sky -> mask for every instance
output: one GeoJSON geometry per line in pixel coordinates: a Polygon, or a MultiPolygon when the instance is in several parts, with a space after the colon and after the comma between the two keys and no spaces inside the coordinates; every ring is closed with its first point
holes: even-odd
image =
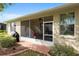
{"type": "Polygon", "coordinates": [[[56,7],[62,5],[62,3],[18,3],[14,4],[11,4],[13,5],[6,7],[8,8],[5,8],[3,12],[0,12],[0,22],[2,22],[15,18],[26,15],[36,12],[38,12],[42,10],[46,10],[47,9],[56,7]]]}

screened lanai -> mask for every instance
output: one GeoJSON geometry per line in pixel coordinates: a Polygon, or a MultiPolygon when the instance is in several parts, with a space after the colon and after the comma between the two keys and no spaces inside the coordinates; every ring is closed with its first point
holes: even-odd
{"type": "Polygon", "coordinates": [[[46,17],[39,18],[37,19],[27,20],[25,21],[21,21],[21,36],[23,37],[27,37],[36,39],[49,41],[53,41],[53,34],[52,36],[53,32],[53,17],[52,16],[48,16],[46,17]]]}

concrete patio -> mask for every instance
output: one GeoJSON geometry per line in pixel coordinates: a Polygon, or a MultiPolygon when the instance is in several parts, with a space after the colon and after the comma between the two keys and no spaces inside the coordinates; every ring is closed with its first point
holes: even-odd
{"type": "Polygon", "coordinates": [[[31,50],[37,51],[44,54],[49,55],[48,52],[49,52],[49,48],[47,46],[34,44],[30,42],[25,41],[21,41],[21,42],[16,43],[22,46],[27,47],[29,49],[33,49],[31,50]]]}

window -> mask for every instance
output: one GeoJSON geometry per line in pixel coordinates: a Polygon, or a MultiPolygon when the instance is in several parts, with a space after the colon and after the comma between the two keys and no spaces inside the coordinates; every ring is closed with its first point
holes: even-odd
{"type": "Polygon", "coordinates": [[[61,14],[60,17],[60,34],[63,35],[74,35],[74,22],[75,24],[74,19],[74,13],[70,13],[66,14],[61,14]]]}
{"type": "Polygon", "coordinates": [[[1,24],[0,26],[0,30],[2,28],[1,24]]]}

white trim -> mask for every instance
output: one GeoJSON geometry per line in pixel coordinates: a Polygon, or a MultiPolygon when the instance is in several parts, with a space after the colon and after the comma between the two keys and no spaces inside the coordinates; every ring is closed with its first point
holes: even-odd
{"type": "Polygon", "coordinates": [[[69,35],[60,35],[60,37],[64,37],[66,39],[75,39],[76,37],[77,36],[69,35]]]}
{"type": "Polygon", "coordinates": [[[49,34],[48,34],[44,34],[44,36],[53,36],[49,34]]]}
{"type": "Polygon", "coordinates": [[[43,22],[43,41],[44,39],[44,20],[43,22]]]}
{"type": "Polygon", "coordinates": [[[46,41],[37,39],[25,37],[20,37],[20,41],[24,41],[31,42],[34,44],[45,45],[46,46],[50,46],[55,45],[50,41],[46,41]]]}
{"type": "Polygon", "coordinates": [[[54,19],[52,22],[52,32],[53,42],[54,44],[54,19]]]}

